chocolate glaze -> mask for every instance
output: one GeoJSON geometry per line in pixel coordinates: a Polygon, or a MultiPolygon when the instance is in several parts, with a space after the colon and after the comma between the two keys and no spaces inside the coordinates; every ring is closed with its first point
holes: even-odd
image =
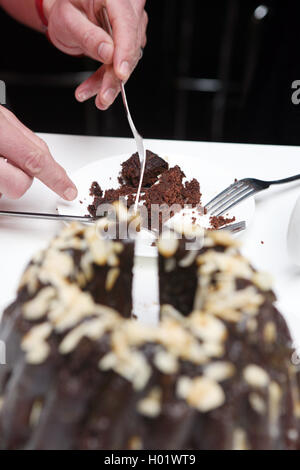
{"type": "MultiPolygon", "coordinates": [[[[198,252],[193,262],[184,268],[177,265],[188,254],[180,242],[174,256],[176,262],[174,270],[165,270],[166,257],[160,252],[161,299],[179,311],[163,308],[160,323],[157,327],[144,326],[133,320],[129,320],[110,310],[99,311],[98,301],[126,308],[125,289],[126,280],[110,293],[112,298],[121,293],[121,300],[114,301],[102,294],[104,282],[102,266],[93,266],[93,276],[101,280],[90,280],[79,293],[76,301],[80,302],[89,290],[95,299],[93,310],[63,329],[57,329],[57,317],[48,316],[54,309],[50,299],[43,316],[35,319],[25,317],[25,307],[50,285],[39,282],[34,293],[27,284],[21,284],[16,301],[5,311],[0,330],[0,338],[7,343],[7,366],[0,366],[0,449],[168,449],[188,450],[245,448],[254,449],[299,449],[299,372],[291,362],[292,342],[286,322],[274,306],[274,295],[265,278],[260,276],[242,257],[226,235],[215,235],[211,233],[203,249],[198,252]],[[51,334],[45,339],[50,351],[40,362],[32,363],[25,354],[23,339],[47,321],[52,327],[51,334]],[[97,332],[97,325],[88,333],[79,336],[75,344],[66,340],[96,319],[103,328],[97,332]],[[201,282],[202,311],[191,313],[193,304],[201,282]],[[221,365],[222,374],[217,379],[208,369],[221,365]],[[244,294],[243,307],[231,307],[233,297],[237,303],[244,294]],[[248,306],[257,298],[254,310],[248,306]],[[223,308],[218,308],[221,299],[224,303],[223,308]],[[62,348],[63,343],[69,345],[67,349],[62,348]],[[139,380],[146,373],[144,381],[139,380]]],[[[76,260],[74,273],[65,280],[67,284],[75,283],[83,254],[69,248],[67,254],[76,260]]],[[[124,248],[124,262],[134,254],[124,248]]],[[[31,341],[33,351],[39,348],[37,339],[31,341]]],[[[38,259],[42,270],[44,255],[38,259]]],[[[128,269],[120,262],[121,271],[128,269]]],[[[62,318],[71,314],[67,309],[62,318]]]]}

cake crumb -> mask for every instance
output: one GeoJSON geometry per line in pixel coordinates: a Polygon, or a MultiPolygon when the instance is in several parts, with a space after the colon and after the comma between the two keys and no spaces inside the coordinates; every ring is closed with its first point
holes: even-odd
{"type": "Polygon", "coordinates": [[[234,217],[230,218],[226,218],[222,216],[211,216],[210,219],[211,228],[214,230],[218,230],[218,229],[235,221],[237,219],[234,217]]]}

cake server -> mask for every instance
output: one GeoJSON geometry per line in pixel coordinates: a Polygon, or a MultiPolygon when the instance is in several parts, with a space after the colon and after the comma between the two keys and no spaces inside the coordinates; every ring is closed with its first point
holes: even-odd
{"type": "MultiPolygon", "coordinates": [[[[126,113],[130,128],[134,137],[140,161],[141,169],[140,179],[137,193],[134,208],[135,213],[137,212],[138,204],[139,203],[142,186],[143,179],[145,171],[146,159],[146,155],[142,136],[140,135],[135,126],[129,109],[125,88],[124,82],[120,81],[121,93],[122,98],[126,113]]],[[[100,18],[100,23],[111,37],[113,33],[107,11],[104,6],[102,9],[102,18],[100,18]]]]}

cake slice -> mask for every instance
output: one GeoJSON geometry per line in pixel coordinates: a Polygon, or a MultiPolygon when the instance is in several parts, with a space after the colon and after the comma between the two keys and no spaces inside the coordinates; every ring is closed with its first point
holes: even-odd
{"type": "MultiPolygon", "coordinates": [[[[187,182],[184,172],[177,165],[169,169],[168,163],[157,155],[147,150],[147,157],[141,197],[140,200],[142,223],[143,227],[149,229],[161,232],[163,224],[175,214],[187,206],[201,210],[201,199],[200,184],[195,178],[187,182]]],[[[90,189],[90,195],[93,196],[93,202],[88,206],[88,210],[91,216],[96,218],[97,212],[102,204],[105,205],[121,200],[129,209],[134,205],[140,176],[140,162],[137,152],[126,161],[122,163],[122,168],[119,180],[120,186],[116,188],[111,188],[103,191],[97,182],[93,182],[90,189]]]]}
{"type": "MultiPolygon", "coordinates": [[[[145,172],[142,187],[149,187],[153,185],[157,180],[158,176],[165,172],[168,168],[168,163],[163,159],[156,154],[150,151],[151,150],[146,150],[146,161],[145,172]]],[[[121,185],[127,185],[136,188],[138,187],[139,183],[141,169],[139,156],[138,153],[134,153],[129,159],[122,163],[122,168],[120,176],[119,181],[121,185]]]]}

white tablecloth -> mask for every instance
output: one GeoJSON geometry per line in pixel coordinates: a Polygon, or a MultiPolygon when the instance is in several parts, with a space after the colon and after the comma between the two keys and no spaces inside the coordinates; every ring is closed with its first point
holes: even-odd
{"type": "MultiPolygon", "coordinates": [[[[250,258],[255,267],[271,273],[274,279],[275,291],[278,297],[278,306],[288,320],[294,336],[300,345],[300,270],[293,266],[287,254],[286,239],[289,219],[297,197],[300,193],[300,185],[295,184],[268,190],[257,197],[255,219],[250,227],[242,237],[244,254],[250,258]]],[[[211,165],[232,168],[234,174],[240,177],[252,177],[268,179],[280,178],[300,173],[300,147],[263,146],[176,141],[147,140],[146,147],[162,155],[175,154],[184,154],[197,156],[201,165],[201,159],[208,159],[211,165]]],[[[6,306],[14,297],[19,277],[32,254],[44,247],[59,229],[60,224],[47,221],[18,220],[5,217],[0,219],[0,257],[1,263],[0,306],[6,306]]],[[[93,161],[110,156],[136,151],[132,139],[88,137],[44,134],[40,136],[46,140],[55,158],[70,172],[75,170],[93,161]]],[[[16,210],[54,212],[57,200],[55,195],[36,180],[32,188],[21,201],[0,200],[0,209],[5,210],[16,210]]],[[[147,271],[147,261],[145,260],[145,268],[147,271]]]]}

